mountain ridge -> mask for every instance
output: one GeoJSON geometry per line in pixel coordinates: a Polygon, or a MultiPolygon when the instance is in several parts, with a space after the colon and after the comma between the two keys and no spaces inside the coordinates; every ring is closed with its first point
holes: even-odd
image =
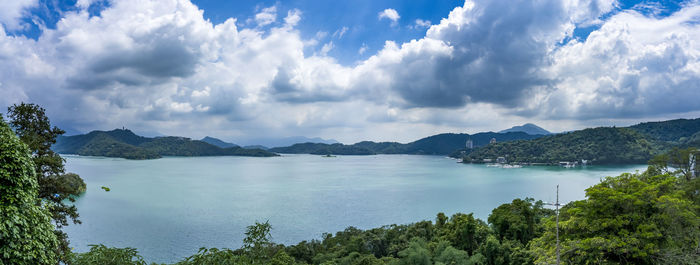
{"type": "Polygon", "coordinates": [[[235,147],[239,146],[239,145],[232,143],[226,142],[217,138],[212,137],[208,136],[206,136],[203,138],[199,140],[216,146],[217,146],[221,148],[226,148],[235,147]]]}
{"type": "Polygon", "coordinates": [[[277,156],[277,154],[258,149],[246,149],[236,146],[237,147],[222,148],[199,140],[195,140],[185,137],[169,136],[152,138],[140,136],[127,129],[116,129],[111,131],[93,131],[87,134],[70,136],[58,136],[56,143],[51,147],[55,152],[65,154],[73,154],[93,156],[119,157],[129,159],[155,159],[164,156],[255,156],[262,157],[277,156]]]}
{"type": "Polygon", "coordinates": [[[513,132],[524,132],[533,135],[546,135],[553,134],[547,130],[532,123],[525,123],[525,124],[518,126],[514,126],[508,129],[502,130],[498,132],[500,133],[513,132]]]}

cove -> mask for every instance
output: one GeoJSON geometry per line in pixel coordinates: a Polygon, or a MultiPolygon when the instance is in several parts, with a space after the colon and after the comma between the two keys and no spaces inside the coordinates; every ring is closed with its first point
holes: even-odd
{"type": "Polygon", "coordinates": [[[174,262],[196,253],[199,247],[240,248],[246,227],[257,221],[269,221],[272,226],[273,242],[285,244],[320,238],[323,233],[334,233],[352,225],[362,229],[434,219],[438,211],[450,215],[458,212],[471,213],[485,221],[492,209],[515,198],[531,197],[542,201],[554,201],[556,184],[560,184],[560,199],[563,203],[584,198],[585,189],[597,183],[602,178],[645,169],[645,165],[597,166],[570,168],[535,166],[519,168],[498,168],[472,164],[461,164],[452,159],[438,156],[391,155],[322,157],[311,155],[285,155],[271,158],[239,157],[169,157],[153,160],[128,160],[116,158],[66,156],[66,171],[79,173],[88,185],[88,191],[76,200],[82,224],[65,227],[74,251],[83,252],[89,249],[88,244],[103,244],[114,247],[135,247],[148,262],[174,262]],[[110,192],[102,191],[101,186],[110,187],[110,192]]]}

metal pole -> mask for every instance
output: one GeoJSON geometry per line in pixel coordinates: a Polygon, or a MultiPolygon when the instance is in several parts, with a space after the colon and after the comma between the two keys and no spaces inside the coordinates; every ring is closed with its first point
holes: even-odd
{"type": "Polygon", "coordinates": [[[556,202],[555,207],[556,205],[556,249],[557,261],[557,265],[560,265],[560,255],[559,228],[559,197],[558,193],[559,189],[559,185],[557,185],[557,189],[556,202]]]}

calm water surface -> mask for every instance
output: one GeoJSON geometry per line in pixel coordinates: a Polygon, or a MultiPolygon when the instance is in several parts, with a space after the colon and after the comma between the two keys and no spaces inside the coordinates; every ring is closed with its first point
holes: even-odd
{"type": "Polygon", "coordinates": [[[273,228],[272,234],[274,242],[288,244],[320,237],[325,232],[336,232],[350,226],[366,229],[394,223],[410,223],[422,220],[432,220],[437,213],[473,212],[477,217],[485,220],[492,209],[515,198],[531,197],[554,202],[556,185],[560,183],[560,199],[565,202],[584,198],[584,189],[599,182],[600,178],[645,169],[644,165],[630,166],[590,166],[586,168],[568,169],[557,167],[530,167],[507,169],[459,164],[454,160],[436,156],[395,155],[322,157],[310,155],[286,155],[272,158],[226,157],[171,157],[154,160],[137,161],[113,158],[66,156],[68,171],[80,174],[88,186],[87,192],[76,201],[83,224],[65,227],[74,249],[80,252],[89,250],[88,244],[102,244],[118,247],[134,247],[150,262],[173,262],[197,252],[200,247],[237,248],[241,246],[245,228],[257,221],[269,220],[273,228]],[[110,187],[110,192],[102,191],[101,186],[110,187]]]}

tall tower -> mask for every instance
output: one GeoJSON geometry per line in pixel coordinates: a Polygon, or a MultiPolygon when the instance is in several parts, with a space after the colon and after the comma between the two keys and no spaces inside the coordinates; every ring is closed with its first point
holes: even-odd
{"type": "Polygon", "coordinates": [[[470,139],[469,138],[466,142],[466,148],[469,149],[473,149],[473,141],[470,139]]]}

